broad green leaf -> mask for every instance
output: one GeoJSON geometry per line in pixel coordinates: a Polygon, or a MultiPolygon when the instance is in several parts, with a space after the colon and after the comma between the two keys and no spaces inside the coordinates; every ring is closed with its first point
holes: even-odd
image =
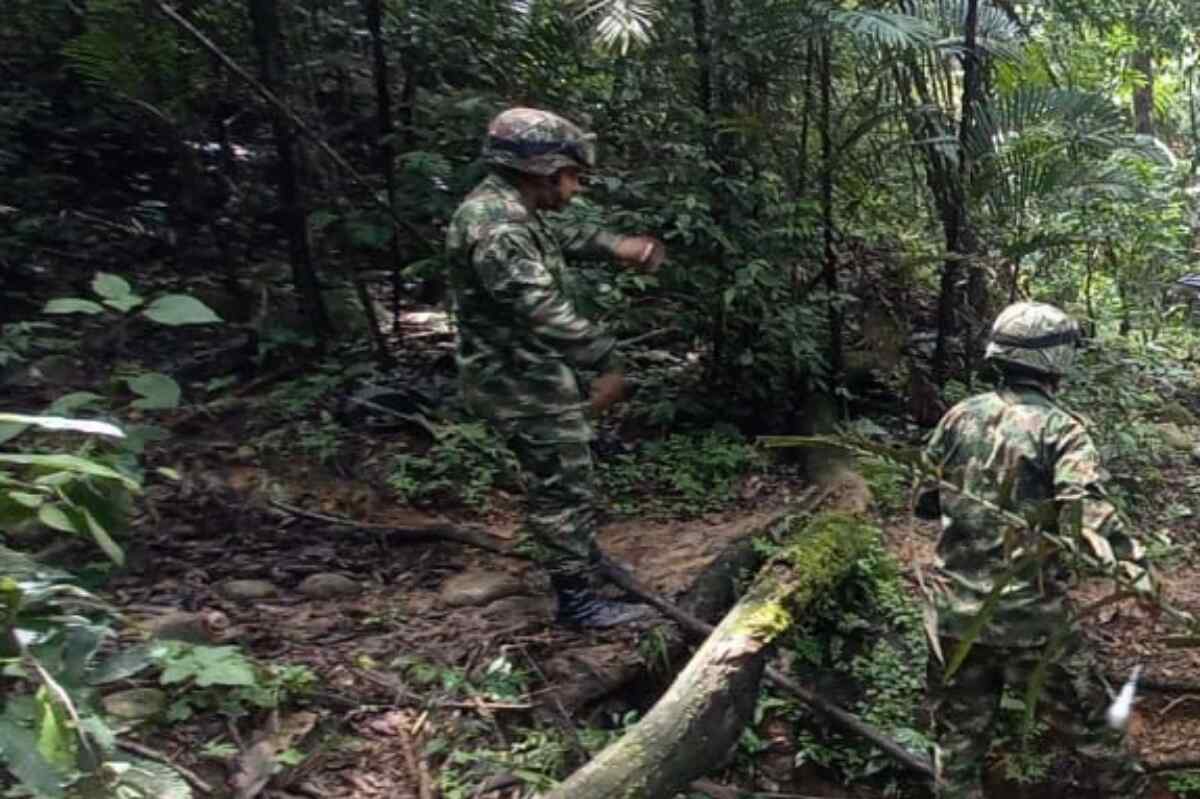
{"type": "Polygon", "coordinates": [[[45,504],[39,509],[38,518],[41,523],[53,529],[69,533],[80,533],[71,518],[59,504],[45,504]]]}
{"type": "Polygon", "coordinates": [[[63,777],[46,759],[38,750],[38,739],[32,731],[20,726],[7,718],[0,716],[0,757],[7,769],[27,788],[39,796],[54,799],[64,796],[63,777]]]}
{"type": "Polygon", "coordinates": [[[93,291],[104,299],[113,300],[119,300],[132,296],[132,289],[129,283],[122,277],[109,273],[97,272],[91,284],[93,291]]]}
{"type": "Polygon", "coordinates": [[[222,321],[220,317],[202,302],[190,296],[175,294],[160,296],[141,312],[148,318],[165,325],[174,326],[197,324],[218,323],[222,321]]]}
{"type": "MultiPolygon", "coordinates": [[[[140,489],[138,482],[132,478],[119,472],[112,468],[88,459],[66,454],[45,455],[33,454],[14,454],[2,453],[0,457],[0,463],[33,466],[57,472],[66,471],[120,481],[131,490],[136,491],[140,489]]],[[[44,477],[37,482],[42,483],[48,482],[44,477]]]]}
{"type": "Polygon", "coordinates": [[[80,298],[59,298],[48,301],[42,312],[49,314],[64,314],[81,313],[93,315],[103,313],[103,306],[93,301],[80,298]]]}
{"type": "Polygon", "coordinates": [[[68,770],[74,766],[76,754],[76,740],[66,717],[66,710],[60,706],[58,702],[51,698],[49,689],[43,687],[38,693],[39,704],[38,741],[38,750],[48,762],[61,769],[68,770]]]}
{"type": "Polygon", "coordinates": [[[179,654],[169,658],[160,678],[161,684],[171,684],[193,679],[198,687],[207,687],[215,685],[253,687],[258,682],[251,663],[236,647],[230,646],[217,647],[197,645],[178,650],[179,654]]]}
{"type": "Polygon", "coordinates": [[[144,300],[140,296],[134,295],[117,299],[104,299],[103,304],[123,313],[125,313],[143,304],[144,300]]]}
{"type": "Polygon", "coordinates": [[[106,627],[97,624],[73,623],[67,627],[62,654],[62,662],[63,670],[60,676],[63,683],[73,687],[83,684],[85,673],[101,643],[109,633],[106,627]]]}
{"type": "Polygon", "coordinates": [[[135,675],[139,673],[157,662],[154,650],[150,647],[142,645],[122,650],[100,663],[87,674],[87,683],[96,686],[119,681],[135,675]]]}
{"type": "Polygon", "coordinates": [[[5,422],[26,425],[33,425],[47,430],[83,432],[120,438],[124,437],[124,433],[117,427],[109,423],[93,420],[85,420],[51,416],[33,416],[20,414],[0,413],[0,422],[5,422]]]}
{"type": "Polygon", "coordinates": [[[18,436],[28,429],[29,425],[9,422],[0,422],[0,445],[18,436]]]}
{"type": "Polygon", "coordinates": [[[97,544],[117,565],[124,566],[125,558],[123,550],[113,539],[107,529],[100,523],[89,509],[81,508],[82,512],[87,522],[90,533],[97,544]]]}
{"type": "Polygon", "coordinates": [[[181,389],[178,383],[168,375],[155,372],[150,372],[128,380],[129,388],[143,397],[131,403],[133,407],[150,410],[157,409],[172,409],[178,406],[181,395],[181,389]]]}
{"type": "Polygon", "coordinates": [[[8,493],[9,498],[21,505],[28,508],[33,509],[39,508],[44,502],[46,498],[44,494],[37,494],[13,491],[8,493]]]}
{"type": "Polygon", "coordinates": [[[92,392],[81,391],[69,393],[58,398],[47,407],[44,413],[51,416],[70,415],[82,408],[92,405],[103,400],[102,396],[92,392]]]}

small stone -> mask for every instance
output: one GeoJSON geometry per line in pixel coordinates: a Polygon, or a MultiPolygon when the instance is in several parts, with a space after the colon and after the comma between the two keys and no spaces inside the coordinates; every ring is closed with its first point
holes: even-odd
{"type": "Polygon", "coordinates": [[[251,461],[257,458],[258,453],[255,447],[248,445],[244,445],[235,450],[235,458],[240,461],[251,461]]]}
{"type": "Polygon", "coordinates": [[[485,605],[501,598],[524,593],[526,588],[521,581],[506,573],[486,572],[464,572],[449,579],[444,583],[439,594],[441,601],[445,604],[456,607],[485,605]]]}
{"type": "Polygon", "coordinates": [[[276,596],[278,592],[273,584],[265,580],[245,579],[235,579],[223,583],[220,588],[221,593],[228,598],[238,600],[251,600],[262,599],[276,596]]]}
{"type": "Polygon", "coordinates": [[[1180,402],[1175,399],[1164,404],[1159,414],[1159,418],[1165,422],[1173,423],[1182,427],[1194,426],[1200,423],[1195,414],[1180,402]]]}
{"type": "Polygon", "coordinates": [[[305,596],[316,599],[326,599],[357,594],[362,590],[360,585],[355,581],[338,573],[317,573],[309,576],[302,581],[297,588],[297,591],[305,596]]]}
{"type": "Polygon", "coordinates": [[[490,603],[483,610],[483,615],[492,620],[501,621],[507,624],[512,624],[523,618],[539,623],[545,623],[553,617],[555,609],[555,601],[549,596],[509,596],[490,603]]]}
{"type": "Polygon", "coordinates": [[[167,696],[164,691],[154,688],[136,688],[117,692],[103,697],[101,704],[107,713],[122,719],[137,720],[145,720],[158,715],[166,708],[167,696]]]}
{"type": "Polygon", "coordinates": [[[1176,424],[1168,422],[1155,425],[1163,442],[1173,449],[1184,452],[1191,453],[1197,444],[1189,433],[1176,424]]]}

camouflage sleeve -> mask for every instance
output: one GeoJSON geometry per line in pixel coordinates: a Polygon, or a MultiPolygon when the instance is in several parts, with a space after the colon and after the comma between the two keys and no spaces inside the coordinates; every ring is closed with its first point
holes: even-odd
{"type": "Polygon", "coordinates": [[[1121,569],[1133,582],[1141,582],[1148,574],[1143,548],[1130,533],[1123,519],[1104,491],[1104,473],[1097,450],[1083,426],[1073,419],[1049,435],[1047,443],[1051,447],[1054,466],[1055,498],[1059,505],[1060,530],[1078,529],[1089,553],[1107,567],[1121,569]]]}
{"type": "Polygon", "coordinates": [[[939,480],[946,457],[950,435],[949,415],[945,415],[939,422],[922,453],[922,464],[925,470],[932,473],[923,475],[916,485],[913,503],[914,514],[919,518],[929,520],[938,520],[941,516],[939,480]]]}
{"type": "Polygon", "coordinates": [[[528,232],[519,225],[499,225],[488,232],[473,250],[473,265],[482,283],[494,300],[510,310],[513,317],[524,322],[532,333],[574,365],[605,371],[620,367],[615,340],[601,326],[581,316],[561,290],[543,262],[539,251],[528,232]]]}
{"type": "Polygon", "coordinates": [[[623,236],[605,230],[594,224],[571,224],[556,227],[555,231],[565,254],[577,257],[600,257],[611,258],[615,256],[616,247],[623,236]]]}

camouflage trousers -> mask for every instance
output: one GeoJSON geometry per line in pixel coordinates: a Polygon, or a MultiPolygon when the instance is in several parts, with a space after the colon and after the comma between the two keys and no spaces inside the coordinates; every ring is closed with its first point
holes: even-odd
{"type": "MultiPolygon", "coordinates": [[[[1005,689],[1021,699],[1044,654],[1041,648],[995,647],[976,643],[948,684],[943,678],[944,666],[930,657],[929,682],[937,739],[939,780],[934,794],[940,799],[983,799],[983,768],[996,731],[1005,689]]],[[[1081,635],[1072,634],[1058,654],[1047,666],[1044,685],[1037,700],[1037,716],[1072,744],[1076,755],[1087,766],[1084,771],[1097,797],[1133,799],[1143,787],[1141,770],[1125,746],[1123,734],[1107,728],[1104,717],[1109,698],[1081,635]]],[[[942,637],[941,649],[948,659],[958,646],[958,640],[942,637]]]]}
{"type": "Polygon", "coordinates": [[[521,545],[548,573],[563,575],[584,574],[597,554],[595,539],[598,518],[594,468],[590,447],[591,427],[582,411],[573,410],[555,415],[491,421],[518,459],[521,466],[526,488],[526,540],[521,545]]]}

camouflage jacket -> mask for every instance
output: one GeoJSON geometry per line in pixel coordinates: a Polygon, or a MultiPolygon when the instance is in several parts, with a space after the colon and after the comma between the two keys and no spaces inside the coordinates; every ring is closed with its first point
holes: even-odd
{"type": "Polygon", "coordinates": [[[602,327],[579,314],[564,290],[565,255],[612,255],[619,237],[589,225],[554,231],[541,216],[525,207],[516,188],[495,174],[481,182],[456,211],[447,234],[448,282],[459,329],[457,362],[467,407],[479,415],[500,420],[556,415],[581,409],[582,396],[575,370],[582,367],[603,371],[618,366],[614,338],[602,327]]]}
{"type": "Polygon", "coordinates": [[[1013,386],[968,398],[948,411],[936,428],[924,454],[926,465],[939,470],[944,481],[940,492],[942,531],[938,544],[933,588],[941,635],[961,639],[997,583],[1018,562],[1027,563],[1006,582],[994,613],[978,639],[996,645],[1035,646],[1044,643],[1048,634],[1068,619],[1066,589],[1071,578],[1069,555],[1052,549],[1044,559],[1029,557],[1043,539],[1004,515],[1001,510],[1027,519],[1038,529],[1072,536],[1079,552],[1109,569],[1123,568],[1134,579],[1146,574],[1140,545],[1130,536],[1102,488],[1103,472],[1096,448],[1080,421],[1057,406],[1043,390],[1031,384],[1013,386]]]}

